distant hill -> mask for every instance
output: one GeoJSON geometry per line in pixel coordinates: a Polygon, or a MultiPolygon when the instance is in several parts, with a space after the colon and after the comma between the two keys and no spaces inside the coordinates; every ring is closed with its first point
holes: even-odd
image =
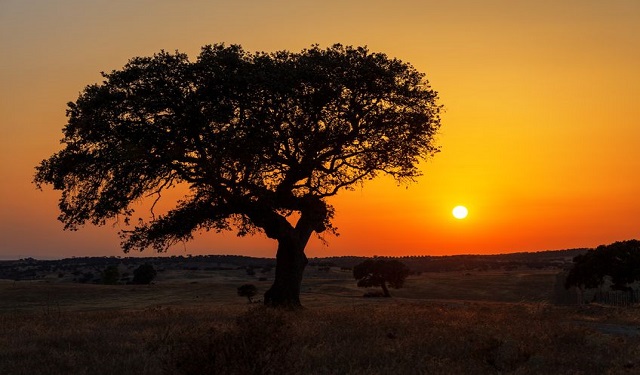
{"type": "MultiPolygon", "coordinates": [[[[275,258],[258,258],[235,255],[200,255],[196,256],[141,257],[77,257],[58,260],[40,260],[29,258],[11,261],[0,261],[0,279],[19,280],[37,280],[57,274],[59,278],[80,282],[91,282],[109,265],[118,265],[125,269],[131,270],[141,264],[150,263],[160,270],[210,271],[236,269],[269,268],[275,267],[275,258]]],[[[540,269],[553,269],[562,270],[570,267],[574,257],[589,250],[588,249],[574,249],[489,255],[417,256],[393,257],[402,261],[414,272],[486,271],[491,270],[540,269]]],[[[348,269],[365,260],[368,257],[343,256],[339,257],[309,258],[309,267],[337,267],[348,269]]]]}

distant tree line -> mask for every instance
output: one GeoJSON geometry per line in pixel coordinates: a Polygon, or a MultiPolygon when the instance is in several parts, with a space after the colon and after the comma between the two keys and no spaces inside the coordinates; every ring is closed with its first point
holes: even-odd
{"type": "MultiPolygon", "coordinates": [[[[275,269],[275,258],[257,258],[235,255],[176,255],[163,257],[75,257],[57,260],[40,260],[29,258],[11,261],[0,261],[0,279],[19,280],[33,280],[41,278],[47,274],[56,273],[67,275],[74,273],[76,281],[90,282],[98,278],[106,267],[115,263],[131,268],[147,263],[155,264],[158,271],[167,270],[198,270],[213,271],[235,269],[275,269]],[[90,277],[86,277],[86,273],[91,273],[90,277]]],[[[381,259],[396,259],[404,263],[414,272],[442,272],[523,269],[556,269],[561,270],[572,266],[572,260],[575,256],[586,253],[588,249],[573,249],[569,250],[491,255],[427,256],[387,257],[377,257],[381,259]]],[[[356,265],[370,258],[352,256],[311,258],[308,265],[320,267],[339,267],[345,270],[350,270],[356,265]]]]}

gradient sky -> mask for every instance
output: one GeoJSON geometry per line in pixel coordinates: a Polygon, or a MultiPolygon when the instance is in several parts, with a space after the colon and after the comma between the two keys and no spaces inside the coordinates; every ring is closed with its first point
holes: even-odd
{"type": "MultiPolygon", "coordinates": [[[[184,52],[194,58],[202,45],[220,42],[240,44],[248,51],[300,50],[318,42],[323,47],[336,43],[364,46],[411,63],[425,74],[447,108],[438,142],[443,151],[421,166],[425,176],[407,187],[397,187],[394,181],[384,178],[333,198],[340,237],[327,237],[328,247],[313,239],[306,249],[310,257],[337,255],[429,255],[508,252],[587,247],[640,236],[640,0],[572,0],[336,1],[93,0],[0,0],[0,259],[21,257],[54,258],[73,256],[120,255],[118,225],[97,228],[88,226],[77,232],[64,232],[56,219],[58,194],[48,187],[39,192],[31,182],[36,164],[59,150],[67,101],[74,101],[85,86],[102,80],[98,72],[122,68],[130,57],[151,55],[161,49],[184,52]],[[454,220],[450,210],[459,203],[469,208],[466,220],[454,220]]],[[[200,254],[239,254],[274,257],[276,244],[264,236],[237,238],[232,234],[204,233],[194,241],[172,249],[169,255],[200,254]]]]}

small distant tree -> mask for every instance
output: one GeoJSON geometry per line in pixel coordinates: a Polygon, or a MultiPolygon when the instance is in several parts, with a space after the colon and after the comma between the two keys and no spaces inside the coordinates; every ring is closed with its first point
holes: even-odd
{"type": "Polygon", "coordinates": [[[404,282],[410,273],[409,267],[397,260],[373,259],[369,259],[357,265],[353,269],[354,278],[358,281],[357,285],[360,287],[374,287],[378,286],[382,288],[385,297],[391,297],[387,287],[387,283],[391,287],[398,289],[404,286],[404,282]]]}
{"type": "Polygon", "coordinates": [[[112,285],[114,285],[118,283],[120,276],[120,274],[117,266],[113,265],[111,265],[106,267],[102,273],[101,277],[102,281],[103,284],[112,285]]]}
{"type": "Polygon", "coordinates": [[[574,264],[567,277],[565,284],[565,288],[576,286],[581,289],[588,288],[596,288],[604,284],[605,277],[609,276],[612,283],[611,289],[616,290],[627,291],[631,290],[630,284],[640,280],[640,241],[636,240],[629,240],[617,242],[607,245],[601,245],[596,248],[574,258],[574,264]]]}
{"type": "Polygon", "coordinates": [[[253,303],[252,298],[253,297],[257,294],[257,289],[255,285],[251,284],[245,284],[239,287],[238,286],[237,292],[238,296],[245,297],[249,298],[248,299],[249,303],[253,303]]]}
{"type": "Polygon", "coordinates": [[[141,265],[133,271],[133,277],[132,284],[139,284],[148,285],[154,280],[157,275],[157,271],[155,269],[152,264],[146,263],[141,265]]]}

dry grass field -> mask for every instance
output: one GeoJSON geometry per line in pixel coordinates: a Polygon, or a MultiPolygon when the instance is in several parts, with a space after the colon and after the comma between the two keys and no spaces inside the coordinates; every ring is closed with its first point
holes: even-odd
{"type": "Polygon", "coordinates": [[[120,285],[110,286],[49,281],[19,282],[0,281],[0,374],[428,374],[634,374],[640,372],[640,312],[638,308],[615,308],[597,305],[577,306],[555,306],[549,303],[556,274],[548,271],[426,273],[408,278],[405,289],[391,290],[394,298],[361,298],[364,290],[356,287],[349,271],[333,269],[328,273],[309,268],[303,286],[302,301],[306,309],[299,311],[273,311],[235,295],[237,286],[250,281],[263,293],[271,283],[252,279],[240,270],[214,271],[168,271],[161,274],[153,286],[120,285]]]}

